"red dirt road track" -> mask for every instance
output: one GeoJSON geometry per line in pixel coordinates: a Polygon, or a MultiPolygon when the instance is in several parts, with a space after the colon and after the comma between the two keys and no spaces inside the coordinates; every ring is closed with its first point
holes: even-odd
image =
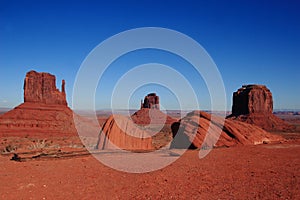
{"type": "Polygon", "coordinates": [[[116,171],[105,166],[91,156],[84,156],[67,159],[34,160],[23,162],[10,161],[8,156],[0,156],[0,199],[134,199],[253,199],[300,199],[300,142],[295,141],[289,143],[214,149],[208,156],[200,160],[198,156],[198,151],[190,150],[175,162],[164,169],[144,174],[133,174],[116,171]]]}

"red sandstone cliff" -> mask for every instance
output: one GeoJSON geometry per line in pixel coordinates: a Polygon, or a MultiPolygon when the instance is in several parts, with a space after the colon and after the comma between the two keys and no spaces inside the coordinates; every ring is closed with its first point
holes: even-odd
{"type": "Polygon", "coordinates": [[[16,135],[48,135],[46,136],[55,135],[64,135],[77,134],[73,119],[73,112],[67,105],[65,90],[65,80],[62,81],[62,90],[61,92],[56,88],[54,75],[47,73],[40,73],[33,71],[29,71],[26,75],[24,82],[24,103],[23,103],[6,113],[0,116],[0,134],[9,136],[16,135]]]}
{"type": "Polygon", "coordinates": [[[281,119],[277,117],[273,114],[273,103],[272,94],[266,86],[262,85],[244,85],[239,89],[233,93],[233,99],[232,114],[226,118],[228,118],[256,125],[266,130],[271,131],[293,131],[294,127],[285,122],[281,119]]]}
{"type": "Polygon", "coordinates": [[[62,80],[61,93],[56,87],[56,80],[55,76],[49,73],[39,73],[35,71],[29,71],[26,75],[24,82],[24,102],[40,103],[62,105],[67,105],[65,90],[65,82],[66,81],[62,80]]]}
{"type": "Polygon", "coordinates": [[[272,114],[273,112],[273,103],[272,94],[268,88],[266,86],[262,85],[243,85],[242,88],[238,89],[238,91],[234,92],[233,95],[233,100],[232,113],[234,116],[259,113],[272,114]]]}
{"type": "Polygon", "coordinates": [[[156,95],[156,93],[152,93],[148,94],[146,97],[145,95],[144,101],[141,101],[141,109],[144,108],[158,109],[158,110],[160,109],[159,102],[159,96],[156,95]]]}

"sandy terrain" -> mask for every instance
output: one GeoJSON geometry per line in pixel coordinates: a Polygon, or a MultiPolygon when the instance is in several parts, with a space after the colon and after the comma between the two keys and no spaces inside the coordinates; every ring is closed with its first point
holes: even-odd
{"type": "Polygon", "coordinates": [[[214,149],[204,159],[198,159],[198,150],[190,150],[176,161],[167,167],[157,171],[141,174],[134,174],[116,171],[103,165],[91,155],[80,153],[76,156],[68,158],[53,158],[35,159],[22,162],[10,161],[11,155],[0,155],[0,199],[134,199],[253,199],[300,199],[300,142],[292,140],[281,144],[273,144],[214,149]]]}
{"type": "MultiPolygon", "coordinates": [[[[298,118],[288,116],[284,119],[297,126],[297,132],[289,133],[275,133],[283,136],[286,141],[276,144],[266,144],[254,146],[245,146],[213,149],[203,160],[198,158],[198,150],[190,150],[172,164],[162,169],[153,172],[138,174],[129,173],[117,171],[104,165],[87,152],[77,136],[48,138],[44,136],[38,137],[0,137],[0,147],[1,151],[0,158],[0,199],[300,199],[300,132],[298,118]],[[11,161],[14,151],[21,157],[21,162],[11,161]]],[[[161,135],[156,137],[156,142],[162,142],[168,138],[161,135]]],[[[102,116],[98,120],[102,125],[107,116],[102,116]]],[[[113,156],[118,154],[110,154],[113,156]]]]}

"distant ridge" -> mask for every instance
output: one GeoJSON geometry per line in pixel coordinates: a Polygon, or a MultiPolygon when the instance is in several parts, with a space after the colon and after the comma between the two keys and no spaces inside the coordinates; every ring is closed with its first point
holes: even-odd
{"type": "Polygon", "coordinates": [[[1,115],[13,109],[11,108],[0,107],[0,115],[1,115]]]}

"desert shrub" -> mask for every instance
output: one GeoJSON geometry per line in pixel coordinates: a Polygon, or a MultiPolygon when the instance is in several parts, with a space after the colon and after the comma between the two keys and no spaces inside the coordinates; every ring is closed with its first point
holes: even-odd
{"type": "Polygon", "coordinates": [[[31,144],[29,148],[30,150],[37,149],[42,149],[48,146],[49,145],[45,142],[48,140],[44,139],[42,140],[38,139],[36,142],[34,139],[33,144],[31,144]]]}
{"type": "Polygon", "coordinates": [[[2,152],[4,153],[8,153],[13,152],[17,150],[17,147],[15,146],[13,146],[9,144],[10,145],[8,145],[4,148],[2,152]]]}

